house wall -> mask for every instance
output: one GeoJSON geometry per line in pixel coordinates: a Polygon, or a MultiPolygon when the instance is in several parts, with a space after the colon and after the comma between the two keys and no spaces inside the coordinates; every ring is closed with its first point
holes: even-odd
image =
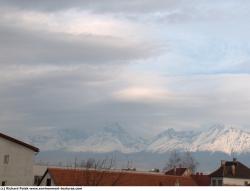
{"type": "Polygon", "coordinates": [[[239,186],[243,185],[244,187],[245,183],[245,182],[249,182],[247,183],[250,184],[250,179],[246,179],[232,178],[223,178],[223,185],[239,185],[239,186]]]}
{"type": "MultiPolygon", "coordinates": [[[[34,179],[35,181],[35,177],[39,177],[40,180],[41,180],[43,176],[49,167],[50,168],[60,168],[60,166],[45,165],[41,165],[37,164],[39,165],[33,165],[33,171],[34,179]]],[[[34,186],[36,186],[39,184],[34,184],[34,186]]],[[[40,183],[41,182],[39,181],[36,183],[40,183]]]]}
{"type": "Polygon", "coordinates": [[[182,176],[189,176],[193,173],[192,172],[190,169],[186,169],[182,176]]]}
{"type": "Polygon", "coordinates": [[[0,137],[0,186],[3,181],[6,181],[6,185],[20,186],[33,185],[33,159],[35,152],[23,146],[5,139],[0,137]],[[9,160],[8,164],[4,164],[4,157],[5,155],[9,155],[9,160]]]}
{"type": "Polygon", "coordinates": [[[216,177],[212,177],[211,180],[211,185],[214,186],[219,186],[225,185],[232,186],[244,186],[246,181],[247,182],[248,182],[249,185],[250,183],[250,179],[246,179],[234,178],[228,178],[216,177]],[[222,185],[219,185],[218,182],[220,180],[222,181],[222,185]],[[214,180],[217,183],[214,185],[213,183],[214,180]]]}
{"type": "Polygon", "coordinates": [[[223,184],[223,178],[221,177],[211,177],[211,186],[222,186],[223,184]]]}
{"type": "Polygon", "coordinates": [[[42,181],[39,186],[47,186],[46,183],[47,183],[47,179],[51,179],[51,186],[56,186],[53,181],[53,180],[48,172],[43,178],[42,181]]]}

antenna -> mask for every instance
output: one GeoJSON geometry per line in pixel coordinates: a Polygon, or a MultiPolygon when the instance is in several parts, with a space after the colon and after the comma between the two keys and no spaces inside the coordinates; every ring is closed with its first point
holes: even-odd
{"type": "Polygon", "coordinates": [[[77,157],[75,155],[74,167],[75,169],[77,166],[77,157]]]}
{"type": "Polygon", "coordinates": [[[236,151],[235,153],[233,147],[231,150],[231,156],[233,159],[236,158],[236,151]]]}

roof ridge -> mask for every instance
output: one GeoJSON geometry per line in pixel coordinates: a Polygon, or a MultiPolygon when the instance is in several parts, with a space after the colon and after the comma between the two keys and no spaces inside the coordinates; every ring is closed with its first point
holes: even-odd
{"type": "Polygon", "coordinates": [[[97,170],[89,171],[90,175],[83,172],[87,169],[78,169],[70,168],[72,169],[62,168],[48,168],[44,175],[40,185],[47,173],[49,173],[55,184],[59,186],[74,185],[86,185],[86,176],[92,177],[98,177],[98,179],[101,177],[107,177],[101,180],[105,181],[99,184],[102,185],[111,185],[112,181],[118,177],[122,177],[119,184],[124,186],[135,185],[152,185],[150,186],[157,185],[175,185],[176,182],[180,182],[181,186],[188,185],[197,185],[197,182],[190,176],[186,177],[182,176],[173,176],[161,174],[153,174],[149,172],[143,173],[134,172],[118,171],[106,170],[103,175],[102,172],[97,170]],[[135,182],[136,179],[140,182],[135,182]],[[77,177],[76,179],[73,177],[77,177]]]}
{"type": "Polygon", "coordinates": [[[39,148],[36,147],[24,142],[17,139],[9,136],[5,134],[1,133],[0,132],[0,137],[1,137],[9,141],[16,143],[25,147],[29,149],[34,151],[35,152],[39,152],[39,148]]]}

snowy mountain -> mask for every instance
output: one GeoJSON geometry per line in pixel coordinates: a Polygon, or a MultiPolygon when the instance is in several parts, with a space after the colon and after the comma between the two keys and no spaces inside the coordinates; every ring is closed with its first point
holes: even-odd
{"type": "Polygon", "coordinates": [[[117,151],[124,153],[133,153],[138,152],[143,150],[147,145],[145,140],[139,137],[132,136],[127,132],[118,124],[114,124],[99,131],[94,134],[89,135],[82,131],[77,130],[53,129],[40,129],[33,132],[30,132],[29,136],[25,136],[20,138],[29,143],[38,147],[43,151],[57,150],[61,150],[79,152],[86,152],[103,153],[117,151]]]}
{"type": "Polygon", "coordinates": [[[164,153],[170,151],[176,150],[181,151],[193,151],[191,152],[201,151],[218,152],[216,151],[223,152],[228,154],[235,153],[239,153],[250,152],[250,133],[242,130],[230,127],[226,127],[222,125],[215,125],[204,131],[196,132],[176,131],[172,129],[168,130],[164,132],[148,146],[146,150],[149,152],[164,153]]]}
{"type": "Polygon", "coordinates": [[[209,151],[213,152],[215,151],[219,151],[230,154],[231,153],[239,153],[250,152],[250,132],[248,132],[238,129],[231,127],[219,126],[215,126],[205,131],[200,133],[195,139],[192,143],[190,150],[193,151],[209,151]]]}
{"type": "Polygon", "coordinates": [[[171,128],[172,129],[168,129],[165,131],[156,136],[151,143],[151,144],[148,145],[145,151],[149,152],[164,153],[170,151],[176,150],[180,151],[184,151],[189,150],[189,146],[192,142],[195,135],[196,135],[195,132],[191,131],[175,131],[175,130],[171,128]]]}
{"type": "Polygon", "coordinates": [[[36,146],[40,148],[40,150],[48,151],[51,150],[67,150],[68,146],[71,145],[76,145],[86,139],[87,134],[83,131],[75,130],[60,129],[52,128],[44,128],[46,129],[41,128],[30,132],[28,136],[24,136],[20,137],[21,141],[22,139],[26,142],[36,146]]]}
{"type": "Polygon", "coordinates": [[[143,150],[146,145],[145,141],[141,138],[131,136],[131,135],[124,130],[121,126],[117,125],[116,127],[107,127],[105,128],[101,131],[95,134],[90,136],[86,139],[80,144],[78,145],[72,145],[71,147],[67,148],[72,151],[89,152],[96,152],[100,153],[106,152],[119,151],[123,153],[131,153],[138,152],[142,150],[143,150]]]}
{"type": "Polygon", "coordinates": [[[212,152],[221,152],[229,154],[233,153],[250,153],[250,132],[244,131],[238,128],[228,127],[221,125],[214,125],[207,129],[203,129],[199,131],[177,131],[173,129],[168,129],[147,141],[145,139],[132,135],[124,130],[118,123],[114,126],[110,127],[106,127],[92,135],[87,135],[82,132],[67,130],[58,130],[39,132],[35,135],[29,136],[25,140],[37,146],[42,150],[61,150],[79,152],[108,153],[109,152],[118,151],[122,153],[135,153],[139,152],[158,153],[160,154],[169,152],[174,150],[183,151],[190,151],[195,152],[199,151],[212,152]]]}

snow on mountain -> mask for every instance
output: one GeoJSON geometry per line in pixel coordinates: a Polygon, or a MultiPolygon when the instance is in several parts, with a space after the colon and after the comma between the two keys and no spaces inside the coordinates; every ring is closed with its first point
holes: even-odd
{"type": "Polygon", "coordinates": [[[161,133],[157,136],[153,140],[151,143],[146,149],[147,152],[151,152],[164,153],[170,151],[177,150],[181,151],[185,151],[189,149],[188,147],[192,141],[193,137],[195,134],[194,132],[190,131],[175,131],[175,130],[171,128],[161,133]]]}
{"type": "Polygon", "coordinates": [[[130,134],[125,131],[122,127],[117,124],[115,127],[107,127],[105,128],[101,131],[95,134],[90,136],[80,144],[78,145],[74,145],[68,148],[69,150],[81,152],[95,152],[102,153],[106,152],[119,151],[123,153],[131,153],[138,152],[144,149],[145,145],[145,141],[143,139],[136,137],[131,136],[130,134]]]}
{"type": "Polygon", "coordinates": [[[236,152],[234,153],[239,153],[250,152],[250,133],[242,130],[230,127],[218,126],[216,126],[211,128],[207,131],[201,132],[199,135],[192,144],[192,145],[190,149],[192,151],[211,151],[209,152],[219,151],[230,154],[231,153],[236,152]]]}
{"type": "Polygon", "coordinates": [[[74,130],[62,130],[54,129],[38,131],[25,139],[28,142],[38,147],[42,150],[61,150],[81,152],[103,153],[117,151],[124,153],[134,153],[142,151],[154,153],[164,153],[175,150],[180,151],[190,151],[194,152],[199,151],[217,152],[217,151],[229,154],[233,153],[245,153],[250,152],[250,132],[244,131],[238,128],[227,127],[223,125],[215,125],[207,129],[203,129],[199,131],[177,131],[173,129],[168,129],[154,137],[149,141],[147,141],[142,138],[132,135],[124,130],[119,124],[110,127],[106,127],[96,133],[89,136],[83,132],[74,130]]]}
{"type": "Polygon", "coordinates": [[[147,151],[149,152],[164,153],[170,151],[176,150],[181,151],[193,151],[191,152],[201,151],[218,152],[216,151],[223,152],[229,154],[233,152],[238,153],[250,152],[250,133],[242,130],[230,127],[226,127],[222,125],[215,125],[204,131],[196,132],[188,132],[182,131],[168,130],[164,132],[154,141],[147,147],[147,151]]]}
{"type": "Polygon", "coordinates": [[[30,132],[28,136],[21,136],[24,141],[40,148],[40,150],[48,151],[51,150],[65,150],[70,145],[77,145],[78,142],[80,142],[86,138],[86,134],[82,131],[74,130],[61,129],[51,128],[41,128],[30,132]]]}

